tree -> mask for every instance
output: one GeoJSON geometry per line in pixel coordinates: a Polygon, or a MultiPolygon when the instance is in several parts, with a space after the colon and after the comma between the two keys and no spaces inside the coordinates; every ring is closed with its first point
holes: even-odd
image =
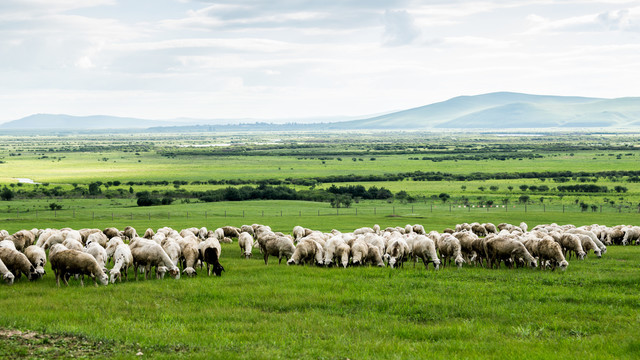
{"type": "Polygon", "coordinates": [[[446,193],[442,193],[438,195],[438,196],[443,203],[444,203],[450,199],[450,195],[446,193]]]}
{"type": "Polygon", "coordinates": [[[496,191],[500,190],[499,189],[499,186],[493,185],[491,187],[490,185],[490,190],[495,192],[496,191]]]}
{"type": "Polygon", "coordinates": [[[50,203],[49,206],[52,211],[56,210],[60,210],[62,209],[62,205],[58,204],[54,202],[52,203],[50,203]]]}
{"type": "Polygon", "coordinates": [[[528,185],[522,184],[524,185],[520,185],[519,187],[521,191],[526,191],[529,187],[528,185]]]}
{"type": "Polygon", "coordinates": [[[527,195],[523,195],[519,197],[519,202],[522,204],[526,204],[529,200],[531,198],[527,195]]]}
{"type": "Polygon", "coordinates": [[[482,191],[483,192],[484,192],[486,188],[484,186],[480,186],[479,188],[478,186],[478,190],[482,191]]]}
{"type": "Polygon", "coordinates": [[[467,185],[462,185],[461,188],[462,191],[465,191],[467,187],[465,186],[467,185]]]}
{"type": "Polygon", "coordinates": [[[511,191],[515,188],[514,187],[510,185],[507,187],[509,191],[511,191]]]}
{"type": "Polygon", "coordinates": [[[5,186],[0,193],[0,198],[5,201],[9,201],[13,199],[14,195],[14,192],[10,189],[5,186]]]}
{"type": "Polygon", "coordinates": [[[101,183],[97,182],[93,182],[89,184],[89,195],[97,195],[101,193],[100,187],[101,183]]]}

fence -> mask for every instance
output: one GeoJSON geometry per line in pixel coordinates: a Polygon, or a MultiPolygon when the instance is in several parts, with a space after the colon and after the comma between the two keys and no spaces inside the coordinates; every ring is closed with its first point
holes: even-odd
{"type": "Polygon", "coordinates": [[[499,205],[466,205],[434,203],[432,204],[408,204],[381,206],[357,206],[348,208],[310,207],[297,209],[293,208],[238,209],[237,206],[226,210],[218,208],[213,208],[209,210],[164,210],[162,206],[150,208],[120,209],[111,210],[105,209],[96,210],[78,209],[50,210],[22,210],[18,208],[7,211],[0,212],[0,221],[20,220],[25,221],[50,220],[69,220],[73,219],[89,221],[120,220],[153,220],[163,219],[172,220],[237,218],[284,217],[335,216],[398,216],[415,217],[428,216],[435,213],[531,213],[640,213],[640,206],[636,207],[631,205],[621,206],[602,205],[585,209],[578,205],[571,204],[499,205]]]}

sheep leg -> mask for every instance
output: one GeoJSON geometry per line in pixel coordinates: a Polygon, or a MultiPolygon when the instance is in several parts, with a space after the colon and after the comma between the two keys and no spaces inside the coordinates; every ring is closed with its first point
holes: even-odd
{"type": "Polygon", "coordinates": [[[265,265],[268,265],[268,253],[265,252],[264,255],[264,259],[265,265]]]}
{"type": "Polygon", "coordinates": [[[60,272],[56,271],[54,271],[56,280],[57,287],[59,288],[60,286],[60,272]]]}
{"type": "Polygon", "coordinates": [[[83,283],[84,275],[81,275],[80,278],[80,282],[82,287],[84,287],[84,281],[83,283]]]}

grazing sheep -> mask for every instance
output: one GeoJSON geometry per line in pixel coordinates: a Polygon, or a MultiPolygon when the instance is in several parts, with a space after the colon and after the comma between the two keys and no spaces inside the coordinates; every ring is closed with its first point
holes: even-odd
{"type": "Polygon", "coordinates": [[[11,285],[13,284],[15,277],[7,267],[1,259],[0,260],[0,274],[5,282],[6,284],[11,285]]]}
{"type": "MultiPolygon", "coordinates": [[[[487,257],[484,248],[484,242],[490,238],[489,236],[485,238],[477,238],[472,241],[471,245],[472,249],[475,254],[475,258],[473,258],[469,261],[473,261],[476,266],[479,265],[484,268],[484,261],[487,257]]],[[[490,236],[494,235],[492,233],[490,236]]]]}
{"type": "Polygon", "coordinates": [[[241,230],[237,228],[232,226],[224,226],[222,228],[225,237],[233,238],[237,238],[239,235],[240,231],[241,230]]]}
{"type": "Polygon", "coordinates": [[[462,267],[465,261],[462,255],[460,241],[454,236],[450,234],[443,234],[443,236],[437,241],[436,245],[440,254],[442,267],[445,267],[450,264],[452,257],[455,263],[458,268],[462,267]]]}
{"type": "MultiPolygon", "coordinates": [[[[638,245],[640,241],[640,227],[636,226],[629,226],[623,230],[624,234],[621,244],[625,246],[630,245],[635,242],[636,245],[638,245]]],[[[14,236],[15,238],[15,233],[14,236]]]]}
{"type": "Polygon", "coordinates": [[[124,236],[129,239],[134,239],[132,238],[138,237],[138,233],[137,235],[136,229],[131,226],[127,226],[123,231],[124,236]]]}
{"type": "Polygon", "coordinates": [[[55,244],[61,244],[63,243],[65,239],[62,233],[63,232],[56,232],[48,236],[46,241],[43,246],[45,250],[55,244]]]}
{"type": "Polygon", "coordinates": [[[61,244],[54,244],[49,250],[49,258],[57,253],[57,252],[65,250],[70,250],[61,244]]]}
{"type": "Polygon", "coordinates": [[[322,264],[323,260],[322,256],[323,252],[322,246],[317,242],[310,239],[306,239],[299,242],[296,247],[291,257],[287,262],[287,266],[288,265],[296,264],[294,265],[302,264],[311,263],[315,261],[318,264],[322,264]]]}
{"type": "Polygon", "coordinates": [[[414,266],[417,259],[421,258],[426,268],[428,269],[428,264],[433,263],[435,270],[439,270],[440,261],[437,255],[435,244],[431,239],[424,235],[418,235],[414,241],[413,248],[414,266]]]}
{"type": "Polygon", "coordinates": [[[8,248],[13,250],[18,251],[13,241],[8,239],[7,239],[0,241],[0,248],[8,248]]]}
{"type": "Polygon", "coordinates": [[[130,249],[128,245],[123,243],[116,246],[113,257],[114,259],[114,266],[110,272],[110,279],[111,283],[115,283],[117,281],[122,281],[122,273],[127,281],[129,267],[133,265],[133,257],[130,249]]]}
{"type": "Polygon", "coordinates": [[[487,235],[487,231],[485,228],[485,227],[478,223],[473,223],[471,229],[472,232],[479,237],[486,237],[487,235]]]}
{"type": "MultiPolygon", "coordinates": [[[[102,246],[103,248],[106,247],[110,239],[105,235],[101,232],[96,232],[89,235],[88,236],[85,243],[88,245],[95,242],[102,246]]],[[[118,236],[111,238],[119,238],[118,236]]]]}
{"type": "Polygon", "coordinates": [[[71,275],[81,275],[81,285],[84,286],[83,277],[87,275],[94,280],[94,285],[97,286],[98,281],[103,285],[108,285],[108,277],[96,261],[94,257],[84,252],[70,249],[57,252],[52,256],[50,256],[50,261],[52,269],[56,276],[56,283],[59,288],[60,284],[60,278],[62,278],[66,286],[68,286],[68,277],[71,275]]]}
{"type": "Polygon", "coordinates": [[[46,264],[46,256],[45,251],[41,248],[35,245],[31,245],[25,249],[24,253],[35,268],[38,273],[42,276],[46,274],[44,267],[46,264]]]}
{"type": "Polygon", "coordinates": [[[403,266],[404,260],[408,252],[409,247],[405,240],[401,238],[397,238],[392,239],[386,249],[384,257],[387,261],[390,267],[393,268],[396,264],[399,266],[403,266]]]}
{"type": "Polygon", "coordinates": [[[83,251],[93,256],[100,267],[103,268],[106,274],[107,270],[105,266],[108,258],[106,251],[100,244],[96,242],[91,242],[93,243],[88,244],[83,251]]]}
{"type": "Polygon", "coordinates": [[[64,240],[62,244],[65,246],[69,249],[81,251],[83,251],[83,246],[81,242],[73,238],[68,238],[64,240]]]}
{"type": "Polygon", "coordinates": [[[151,269],[154,265],[156,267],[156,271],[159,266],[166,266],[172,277],[179,279],[180,275],[180,271],[177,266],[174,265],[169,257],[160,245],[152,241],[140,238],[134,238],[130,244],[132,254],[134,261],[134,271],[137,280],[139,266],[144,266],[145,279],[147,279],[151,269]]]}
{"type": "Polygon", "coordinates": [[[589,230],[585,228],[578,228],[574,229],[571,229],[566,231],[567,233],[580,234],[589,236],[592,240],[598,247],[600,249],[601,255],[605,254],[607,250],[606,245],[598,238],[598,234],[592,230],[589,230]]]}
{"type": "Polygon", "coordinates": [[[0,248],[0,259],[5,265],[8,269],[15,277],[15,279],[20,279],[21,275],[25,274],[29,280],[35,280],[40,278],[40,274],[36,270],[27,257],[27,256],[20,252],[19,251],[7,248],[0,248]]]}
{"type": "Polygon", "coordinates": [[[369,253],[369,247],[365,240],[361,238],[356,238],[350,245],[350,256],[352,260],[352,265],[356,266],[363,265],[369,253]]]}
{"type": "Polygon", "coordinates": [[[548,262],[550,262],[553,271],[557,266],[563,271],[567,269],[568,263],[562,253],[562,249],[560,245],[550,238],[545,238],[540,240],[537,248],[541,267],[548,262]]]}
{"type": "Polygon", "coordinates": [[[185,272],[189,277],[197,275],[197,271],[195,269],[199,257],[198,246],[198,242],[194,235],[189,236],[191,237],[185,237],[182,241],[178,241],[180,248],[181,252],[180,261],[182,265],[184,274],[185,272]]]}
{"type": "Polygon", "coordinates": [[[278,256],[279,264],[280,264],[283,257],[288,261],[295,251],[295,247],[292,240],[290,238],[273,234],[264,238],[259,238],[259,245],[264,257],[265,265],[268,265],[268,258],[271,254],[271,256],[278,256]]]}
{"type": "Polygon", "coordinates": [[[461,247],[461,252],[466,262],[469,262],[477,257],[477,255],[473,248],[472,244],[474,240],[478,239],[480,237],[474,232],[470,232],[465,230],[463,231],[454,233],[453,236],[459,240],[461,247]]]}
{"type": "MultiPolygon", "coordinates": [[[[221,254],[221,246],[218,240],[214,237],[211,237],[198,244],[198,249],[199,259],[201,260],[201,264],[206,263],[208,276],[211,276],[212,271],[216,276],[221,276],[222,272],[225,271],[223,266],[219,263],[219,258],[221,254]]],[[[251,236],[246,233],[242,233],[251,236]]]]}
{"type": "Polygon", "coordinates": [[[485,252],[488,256],[489,268],[493,268],[494,264],[498,269],[500,266],[500,260],[504,261],[511,269],[513,263],[518,259],[521,258],[533,268],[537,266],[537,263],[535,259],[527,250],[523,243],[503,236],[497,236],[485,241],[485,252]]]}
{"type": "Polygon", "coordinates": [[[324,259],[322,264],[326,266],[332,266],[336,258],[340,259],[340,263],[345,269],[348,265],[348,262],[350,250],[349,246],[341,235],[339,235],[330,238],[325,244],[324,249],[324,259]]]}
{"type": "Polygon", "coordinates": [[[38,239],[36,243],[36,245],[40,247],[44,247],[45,244],[50,236],[54,234],[59,232],[58,230],[54,229],[45,229],[38,237],[38,239]]]}
{"type": "Polygon", "coordinates": [[[122,235],[120,231],[117,228],[113,227],[108,227],[110,228],[105,228],[103,231],[104,235],[105,235],[110,239],[117,236],[123,237],[120,235],[122,235]]]}
{"type": "Polygon", "coordinates": [[[89,229],[85,228],[85,229],[78,230],[81,235],[82,239],[82,242],[86,245],[87,240],[89,236],[90,235],[97,232],[100,233],[102,233],[103,232],[99,229],[89,229]]]}
{"type": "Polygon", "coordinates": [[[621,245],[624,238],[625,233],[622,229],[622,226],[619,225],[608,229],[606,231],[606,235],[605,244],[610,245],[614,244],[617,245],[621,245]]]}
{"type": "Polygon", "coordinates": [[[182,254],[182,248],[180,244],[175,240],[171,237],[172,238],[166,238],[162,240],[161,245],[171,260],[174,265],[178,266],[179,261],[182,254]]]}
{"type": "Polygon", "coordinates": [[[295,226],[292,231],[292,234],[294,238],[294,242],[298,242],[297,241],[305,236],[305,230],[303,227],[299,226],[295,226]]]}
{"type": "Polygon", "coordinates": [[[491,223],[483,223],[482,225],[485,229],[487,232],[487,234],[494,234],[498,233],[498,231],[495,225],[491,223]]]}
{"type": "Polygon", "coordinates": [[[143,238],[148,239],[152,239],[155,234],[154,230],[151,228],[147,228],[143,236],[143,238]]]}
{"type": "Polygon", "coordinates": [[[121,238],[116,236],[116,237],[111,238],[107,243],[106,249],[107,257],[108,260],[112,258],[113,258],[115,252],[118,246],[124,244],[124,243],[121,238]]]}
{"type": "Polygon", "coordinates": [[[249,234],[253,237],[255,237],[255,234],[252,226],[248,225],[242,225],[240,229],[241,229],[241,232],[244,232],[249,234]]]}
{"type": "Polygon", "coordinates": [[[588,255],[589,250],[593,250],[594,254],[599,258],[601,258],[601,253],[600,249],[590,237],[586,235],[580,234],[575,235],[581,240],[581,244],[586,255],[587,253],[588,255]]]}
{"type": "Polygon", "coordinates": [[[247,259],[251,258],[252,254],[252,245],[254,241],[253,237],[247,232],[243,232],[239,235],[238,242],[239,246],[242,252],[241,256],[243,256],[247,259]]]}
{"type": "Polygon", "coordinates": [[[579,260],[583,260],[586,254],[582,247],[582,243],[580,239],[577,235],[565,233],[560,236],[559,240],[555,238],[554,239],[562,246],[563,250],[563,255],[570,259],[572,253],[575,253],[579,260]]]}
{"type": "Polygon", "coordinates": [[[20,230],[12,235],[12,241],[14,242],[15,246],[18,251],[23,252],[25,248],[35,243],[35,235],[31,231],[27,230],[20,230]]]}

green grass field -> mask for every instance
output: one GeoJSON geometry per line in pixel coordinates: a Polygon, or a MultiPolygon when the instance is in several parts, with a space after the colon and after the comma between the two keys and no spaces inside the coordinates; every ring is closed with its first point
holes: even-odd
{"type": "MultiPolygon", "coordinates": [[[[221,261],[227,271],[219,279],[202,274],[194,278],[136,281],[96,288],[72,280],[70,287],[57,288],[51,271],[42,279],[31,283],[23,279],[0,290],[0,358],[75,358],[330,359],[503,358],[639,359],[638,324],[640,320],[640,246],[611,247],[601,260],[591,256],[584,261],[571,260],[566,273],[523,269],[442,268],[438,271],[406,263],[404,268],[326,268],[277,265],[273,258],[266,267],[256,249],[252,260],[241,259],[238,245],[224,243],[221,261]],[[37,332],[32,336],[8,336],[14,329],[37,332]]],[[[197,180],[306,178],[331,175],[400,173],[419,170],[470,174],[474,172],[587,171],[639,170],[637,135],[555,136],[536,139],[508,139],[490,135],[477,135],[383,134],[154,135],[147,136],[120,134],[100,136],[0,137],[0,184],[13,185],[13,190],[28,189],[34,185],[14,186],[18,178],[27,178],[68,189],[95,181],[197,180]],[[448,151],[489,145],[510,146],[517,151],[541,153],[542,158],[497,160],[446,160],[439,162],[408,159],[425,156],[445,156],[446,150],[435,147],[432,154],[424,146],[443,143],[448,151]],[[249,143],[247,155],[193,155],[161,156],[162,151],[181,151],[180,144],[249,143]],[[268,148],[278,139],[301,147],[268,148]],[[382,149],[399,149],[400,153],[380,153],[382,149]],[[564,140],[569,146],[567,151],[557,149],[564,140]]],[[[169,206],[137,207],[135,197],[107,199],[103,197],[78,199],[55,197],[0,201],[0,227],[12,233],[21,229],[56,227],[95,228],[134,226],[139,231],[171,225],[175,229],[261,223],[288,234],[296,224],[324,231],[349,231],[362,226],[401,226],[419,223],[429,230],[442,230],[461,222],[528,223],[530,228],[541,223],[576,224],[639,224],[640,185],[621,179],[600,178],[596,184],[612,188],[618,184],[629,188],[625,194],[540,194],[520,191],[519,185],[542,185],[539,179],[428,182],[402,181],[362,183],[421,196],[416,203],[363,200],[347,209],[333,209],[328,203],[299,201],[187,202],[177,200],[169,206]],[[492,199],[499,207],[465,207],[459,204],[463,196],[472,204],[492,199]],[[597,211],[581,211],[578,200],[598,205],[597,211]],[[447,192],[455,203],[444,203],[430,196],[447,192]],[[526,206],[515,201],[524,193],[532,197],[526,206]],[[49,203],[62,204],[62,210],[51,211],[49,203]],[[511,199],[505,208],[500,200],[511,199]]],[[[174,189],[170,186],[135,185],[135,192],[174,189]]],[[[188,185],[180,186],[190,191],[216,189],[227,185],[188,185]]],[[[544,184],[552,187],[558,185],[548,180],[544,184]]],[[[579,184],[577,178],[565,184],[579,184]]]]}

